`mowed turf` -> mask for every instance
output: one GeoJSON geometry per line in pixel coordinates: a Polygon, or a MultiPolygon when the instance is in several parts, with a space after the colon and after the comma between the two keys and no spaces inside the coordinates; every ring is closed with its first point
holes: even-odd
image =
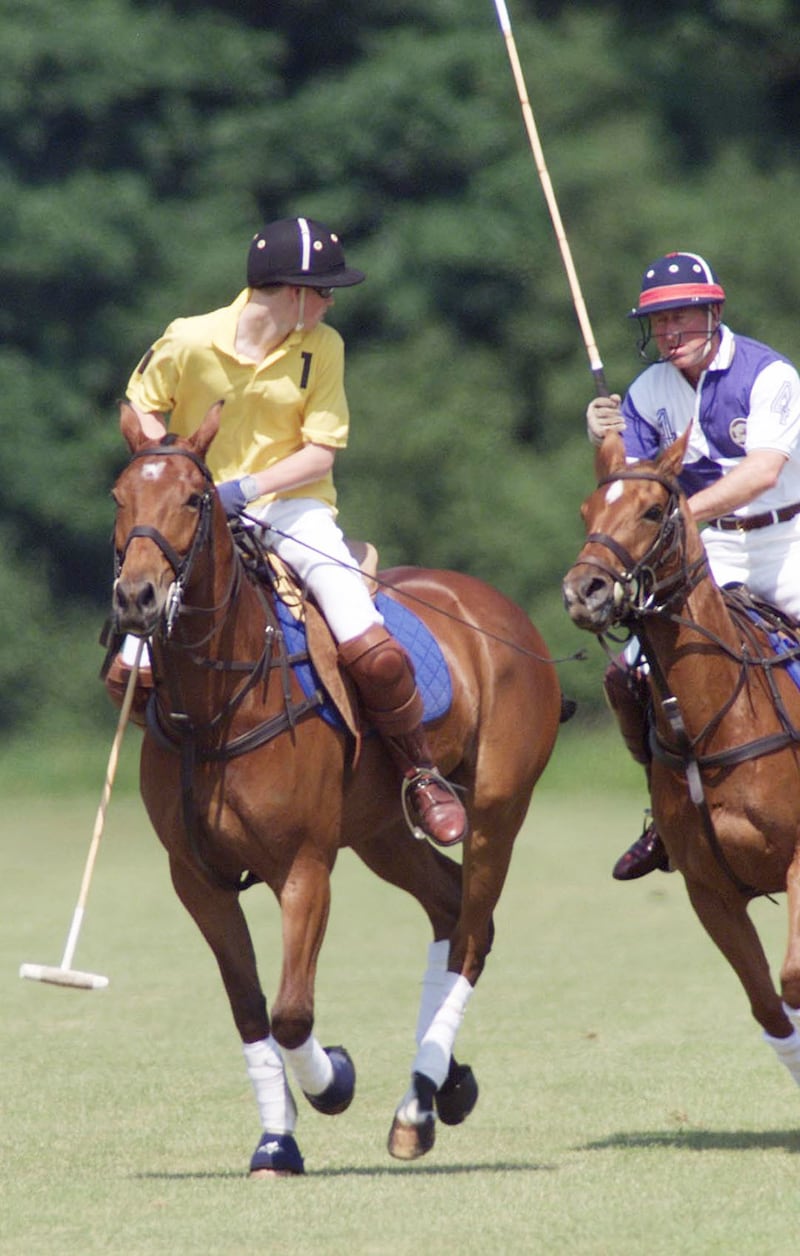
{"type": "MultiPolygon", "coordinates": [[[[97,750],[97,790],[43,796],[33,783],[7,793],[0,818],[3,875],[0,951],[4,1014],[0,1026],[3,1180],[0,1245],[3,1256],[131,1256],[251,1253],[399,1256],[527,1253],[615,1255],[795,1253],[800,1141],[800,1093],[761,1040],[737,980],[694,921],[679,878],[658,874],[626,887],[611,881],[609,867],[640,826],[642,799],[611,730],[593,738],[573,725],[559,747],[532,806],[497,915],[496,945],[463,1024],[457,1054],[473,1065],[481,1090],[477,1108],[461,1128],[439,1127],[433,1153],[410,1166],[392,1160],[384,1148],[392,1114],[407,1085],[419,988],[429,933],[417,905],[374,879],[346,852],[335,870],[332,916],[318,976],[317,1029],[322,1042],[346,1044],[359,1073],[354,1104],[339,1118],[322,1117],[301,1100],[297,1134],[308,1168],[302,1180],[250,1182],[245,1172],[260,1129],[238,1041],[211,953],[171,892],[165,858],[135,794],[122,788],[113,796],[74,966],[106,974],[111,984],[104,992],[72,991],[19,980],[20,962],[59,964],[78,891],[105,769],[105,749],[97,750]]],[[[280,961],[278,909],[259,886],[244,896],[268,997],[275,991],[280,961]]],[[[753,907],[776,973],[785,943],[785,899],[753,907]]],[[[121,784],[131,780],[136,733],[128,740],[121,784]]]]}

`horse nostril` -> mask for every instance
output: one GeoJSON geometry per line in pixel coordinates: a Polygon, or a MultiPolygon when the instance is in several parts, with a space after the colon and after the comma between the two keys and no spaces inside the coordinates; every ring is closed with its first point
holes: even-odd
{"type": "Polygon", "coordinates": [[[156,601],[155,589],[152,583],[148,581],[140,589],[137,596],[137,605],[142,610],[148,610],[154,608],[156,601]]]}
{"type": "Polygon", "coordinates": [[[607,583],[601,576],[594,576],[588,580],[582,590],[582,594],[587,601],[597,596],[601,595],[607,590],[607,583]]]}

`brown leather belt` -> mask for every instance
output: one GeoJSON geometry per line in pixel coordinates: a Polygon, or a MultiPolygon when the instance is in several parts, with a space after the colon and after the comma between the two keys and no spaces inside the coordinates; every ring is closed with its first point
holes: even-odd
{"type": "Polygon", "coordinates": [[[710,521],[710,525],[724,531],[736,531],[747,532],[775,524],[785,522],[800,514],[800,502],[780,508],[751,516],[741,517],[734,515],[726,515],[710,521]]]}

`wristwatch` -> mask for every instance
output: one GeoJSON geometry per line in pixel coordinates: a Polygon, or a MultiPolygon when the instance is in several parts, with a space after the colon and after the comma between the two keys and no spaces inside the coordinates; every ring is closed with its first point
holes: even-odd
{"type": "Polygon", "coordinates": [[[247,503],[248,503],[261,496],[262,492],[255,477],[251,475],[247,475],[239,480],[239,486],[244,496],[247,503]]]}

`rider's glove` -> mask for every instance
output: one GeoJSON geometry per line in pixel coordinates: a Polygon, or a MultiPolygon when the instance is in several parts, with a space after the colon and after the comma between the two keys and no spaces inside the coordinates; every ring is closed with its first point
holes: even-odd
{"type": "Polygon", "coordinates": [[[261,495],[254,477],[247,476],[237,480],[229,480],[217,485],[217,491],[226,514],[230,518],[234,518],[240,515],[245,509],[248,503],[261,495]]]}
{"type": "Polygon", "coordinates": [[[620,409],[621,397],[617,394],[613,394],[607,397],[598,397],[590,402],[586,414],[588,435],[591,442],[596,445],[600,444],[607,431],[623,432],[625,428],[625,422],[620,409]]]}

